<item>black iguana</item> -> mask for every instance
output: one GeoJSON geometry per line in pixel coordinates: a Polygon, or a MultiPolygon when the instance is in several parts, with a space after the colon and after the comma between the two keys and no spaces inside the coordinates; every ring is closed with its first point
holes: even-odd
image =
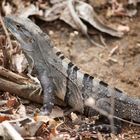
{"type": "Polygon", "coordinates": [[[45,33],[36,25],[28,18],[22,18],[15,16],[11,16],[9,17],[5,17],[4,20],[6,26],[15,37],[19,41],[27,59],[31,67],[35,67],[40,82],[44,93],[44,103],[46,112],[50,113],[53,107],[54,103],[54,94],[60,99],[70,106],[75,110],[85,114],[89,116],[95,115],[95,111],[93,108],[86,105],[86,101],[90,98],[94,99],[93,100],[93,106],[110,114],[112,109],[111,102],[113,95],[114,101],[113,117],[114,116],[124,119],[131,120],[140,123],[140,99],[127,96],[125,93],[118,89],[110,87],[108,84],[86,73],[84,73],[75,65],[61,53],[61,51],[55,48],[52,44],[47,34],[45,33]]]}

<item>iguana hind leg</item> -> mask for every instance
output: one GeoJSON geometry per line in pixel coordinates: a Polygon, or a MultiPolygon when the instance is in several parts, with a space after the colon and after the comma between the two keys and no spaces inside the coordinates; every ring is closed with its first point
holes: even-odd
{"type": "MultiPolygon", "coordinates": [[[[115,134],[116,134],[120,133],[122,126],[122,122],[119,120],[115,118],[113,118],[114,114],[111,114],[111,102],[109,98],[101,98],[96,101],[96,108],[95,110],[88,107],[84,110],[86,114],[86,115],[91,116],[96,116],[97,114],[101,114],[99,119],[96,124],[85,124],[80,127],[79,131],[90,131],[90,132],[94,131],[98,131],[106,133],[111,133],[111,132],[115,134]],[[109,118],[109,115],[112,115],[112,118],[109,118]],[[105,123],[100,123],[103,122],[105,123]],[[111,120],[112,119],[114,120],[111,120]]],[[[94,106],[93,107],[94,109],[94,106]]]]}

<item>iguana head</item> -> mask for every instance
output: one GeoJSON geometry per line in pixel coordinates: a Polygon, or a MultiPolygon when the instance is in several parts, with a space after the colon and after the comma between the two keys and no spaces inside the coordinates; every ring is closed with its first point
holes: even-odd
{"type": "Polygon", "coordinates": [[[31,46],[32,48],[32,42],[33,44],[35,40],[34,39],[35,34],[41,33],[42,32],[38,26],[33,23],[30,19],[16,16],[8,16],[4,18],[4,20],[5,24],[8,29],[12,34],[17,39],[21,45],[22,48],[26,50],[30,51],[32,50],[31,46]]]}

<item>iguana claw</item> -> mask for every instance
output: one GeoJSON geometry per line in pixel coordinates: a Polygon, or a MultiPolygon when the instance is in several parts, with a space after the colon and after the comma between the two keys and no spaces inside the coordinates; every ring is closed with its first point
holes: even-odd
{"type": "Polygon", "coordinates": [[[31,92],[29,96],[31,97],[33,95],[37,93],[38,93],[39,96],[41,96],[42,90],[43,92],[41,85],[37,85],[39,86],[32,92],[31,92]]]}
{"type": "Polygon", "coordinates": [[[41,109],[41,114],[46,115],[50,115],[50,114],[52,111],[52,109],[54,105],[54,103],[50,102],[48,104],[44,104],[42,108],[41,109]]]}

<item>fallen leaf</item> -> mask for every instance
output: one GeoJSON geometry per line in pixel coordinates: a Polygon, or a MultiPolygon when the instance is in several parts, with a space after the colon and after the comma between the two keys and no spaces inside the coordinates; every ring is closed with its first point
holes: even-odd
{"type": "Polygon", "coordinates": [[[15,71],[19,73],[21,73],[27,68],[28,64],[28,63],[23,53],[17,54],[19,53],[12,55],[12,67],[14,70],[15,71]]]}
{"type": "Polygon", "coordinates": [[[12,12],[12,7],[9,2],[5,2],[7,1],[5,0],[2,2],[2,9],[5,14],[6,15],[10,15],[12,12]]]}
{"type": "Polygon", "coordinates": [[[55,4],[53,7],[46,10],[45,11],[42,17],[41,15],[40,18],[46,21],[53,21],[59,18],[61,14],[66,7],[66,2],[62,2],[62,3],[55,4]]]}
{"type": "Polygon", "coordinates": [[[78,119],[78,116],[74,113],[72,111],[71,116],[71,118],[73,122],[78,119]]]}
{"type": "Polygon", "coordinates": [[[93,8],[88,4],[84,2],[80,1],[76,1],[76,5],[75,8],[80,18],[81,18],[90,24],[95,28],[102,32],[103,32],[116,37],[121,37],[123,36],[123,32],[117,31],[117,30],[107,26],[108,25],[103,24],[103,23],[98,17],[93,8]]]}
{"type": "Polygon", "coordinates": [[[125,25],[119,25],[117,29],[122,32],[129,32],[130,30],[129,26],[125,25]]]}
{"type": "Polygon", "coordinates": [[[2,122],[6,120],[10,120],[10,117],[6,116],[0,116],[0,122],[2,122]]]}
{"type": "Polygon", "coordinates": [[[38,10],[40,9],[36,6],[32,4],[29,5],[29,6],[22,9],[23,10],[19,9],[19,11],[20,11],[18,15],[21,17],[27,18],[28,17],[32,15],[42,15],[41,11],[38,10]]]}
{"type": "Polygon", "coordinates": [[[24,105],[22,104],[20,104],[16,112],[21,118],[27,117],[26,113],[26,109],[24,105]]]}
{"type": "Polygon", "coordinates": [[[17,107],[15,106],[19,105],[19,103],[16,97],[14,97],[10,98],[7,102],[7,107],[17,107]]]}

